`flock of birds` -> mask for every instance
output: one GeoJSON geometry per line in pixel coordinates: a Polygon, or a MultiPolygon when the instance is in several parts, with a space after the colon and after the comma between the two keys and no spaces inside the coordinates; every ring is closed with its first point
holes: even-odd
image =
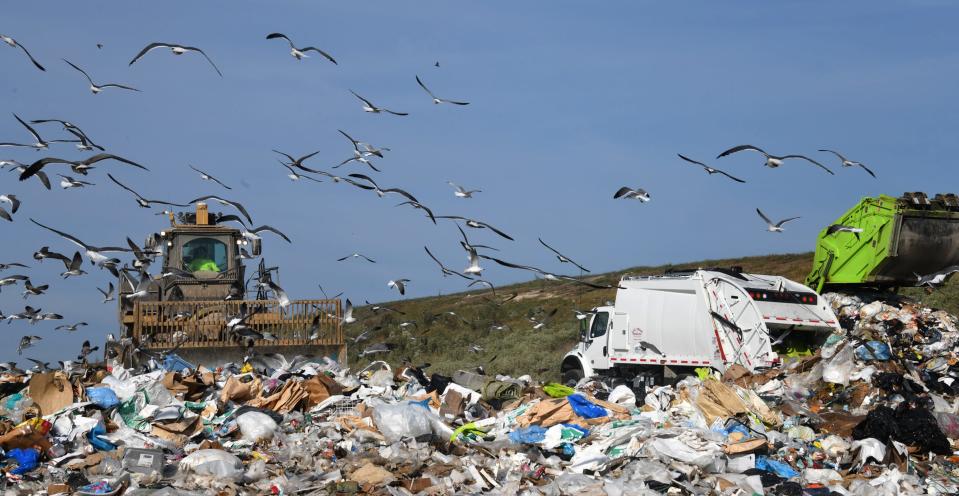
{"type": "MultiPolygon", "coordinates": [[[[349,156],[326,170],[314,166],[319,150],[299,156],[273,149],[289,180],[340,183],[401,201],[395,206],[406,206],[421,212],[429,222],[439,225],[441,220],[455,225],[460,235],[459,244],[466,254],[467,265],[463,269],[452,268],[424,246],[425,255],[436,264],[443,277],[461,277],[470,289],[484,287],[499,305],[515,297],[497,299],[494,284],[483,277],[483,264],[490,262],[505,268],[528,272],[547,281],[562,281],[593,289],[615,288],[582,278],[589,270],[540,238],[539,243],[562,264],[568,264],[579,270],[579,276],[560,274],[531,265],[516,263],[491,254],[499,248],[472,242],[466,230],[491,232],[502,241],[514,241],[514,237],[487,221],[458,215],[439,215],[404,188],[382,185],[369,175],[357,172],[339,174],[334,171],[347,166],[363,167],[368,174],[380,172],[376,164],[392,150],[356,138],[342,130],[337,130],[350,144],[349,156]]],[[[58,144],[72,144],[77,151],[94,153],[86,159],[68,159],[51,156],[23,162],[11,159],[0,160],[0,166],[17,173],[20,181],[38,180],[48,191],[52,186],[48,173],[55,170],[62,189],[80,189],[98,186],[86,178],[106,165],[150,171],[141,163],[109,152],[76,124],[64,119],[27,119],[12,115],[32,139],[0,143],[0,148],[20,148],[45,151],[58,144]],[[47,128],[57,124],[67,136],[49,139],[47,128]]],[[[78,248],[72,256],[42,246],[32,256],[38,264],[49,258],[64,263],[63,279],[88,275],[83,268],[83,256],[94,266],[129,284],[121,298],[134,299],[146,296],[146,284],[154,277],[193,277],[187,271],[164,266],[156,276],[149,273],[150,265],[163,253],[155,235],[142,247],[127,238],[125,245],[103,246],[91,245],[68,233],[30,218],[39,229],[55,235],[78,248]],[[118,257],[131,257],[127,262],[118,257]]],[[[269,232],[292,244],[290,237],[270,225],[253,226],[252,214],[239,202],[214,193],[185,202],[149,198],[139,192],[140,186],[125,184],[108,172],[107,180],[131,195],[138,207],[145,209],[162,208],[157,214],[169,214],[199,202],[215,202],[236,212],[217,216],[217,223],[236,222],[246,239],[257,239],[269,232]]],[[[155,42],[144,46],[127,64],[145,63],[146,56],[166,48],[174,55],[200,55],[220,77],[224,75],[204,49],[175,43],[155,42]]],[[[778,168],[788,161],[804,161],[834,175],[828,167],[805,155],[773,155],[754,145],[739,145],[720,153],[716,159],[747,151],[762,154],[767,168],[778,168]]],[[[2,275],[9,269],[29,269],[24,263],[0,263],[0,288],[23,283],[23,298],[42,295],[51,288],[48,284],[34,286],[29,275],[20,274],[2,275]]],[[[271,276],[275,268],[266,268],[262,259],[255,277],[258,297],[277,299],[282,307],[290,304],[290,298],[271,276]]],[[[298,47],[286,34],[270,32],[265,40],[284,40],[289,46],[291,56],[298,62],[314,54],[337,66],[337,61],[328,51],[312,46],[298,47]]],[[[243,339],[269,338],[245,325],[258,309],[245,309],[228,319],[228,331],[243,339]]],[[[127,84],[97,82],[84,68],[64,58],[63,62],[84,76],[93,95],[110,90],[141,91],[127,84]]],[[[9,323],[18,320],[33,324],[47,320],[63,320],[61,315],[26,306],[22,312],[0,316],[9,323]]],[[[22,203],[15,194],[0,194],[0,218],[13,223],[22,203]]],[[[360,101],[363,112],[403,117],[410,114],[381,106],[352,90],[348,91],[360,101]]],[[[417,74],[414,79],[433,104],[448,104],[461,108],[471,103],[437,96],[417,74]]],[[[613,198],[650,202],[650,194],[642,188],[623,187],[614,193],[613,198]]],[[[747,181],[679,153],[680,160],[701,168],[709,175],[719,174],[740,184],[747,181]]],[[[39,71],[47,70],[16,38],[0,34],[0,40],[21,51],[39,71]]],[[[229,193],[234,188],[207,171],[188,165],[201,179],[229,193]]],[[[454,198],[469,200],[484,190],[468,188],[448,180],[454,198]]],[[[850,160],[835,150],[822,149],[840,159],[842,168],[859,167],[875,178],[874,172],[862,163],[850,160]]],[[[386,286],[404,296],[412,279],[400,276],[389,278],[386,286]]],[[[529,318],[533,329],[545,328],[556,314],[556,309],[529,318]]],[[[769,232],[783,232],[783,226],[798,216],[775,222],[757,209],[769,232]]],[[[336,259],[340,262],[356,261],[375,264],[375,258],[356,252],[336,259]]],[[[360,352],[361,356],[391,351],[395,346],[388,343],[378,343],[360,352]]],[[[105,290],[98,288],[104,303],[117,300],[117,289],[111,281],[105,290]]],[[[40,342],[40,336],[28,335],[21,338],[18,354],[40,342]]],[[[350,299],[340,320],[345,324],[357,322],[350,299]]],[[[371,313],[402,311],[367,302],[371,313]]],[[[830,232],[861,232],[853,227],[831,225],[830,232]]],[[[85,322],[56,326],[56,330],[73,332],[85,322]]],[[[94,348],[85,342],[78,359],[84,360],[94,348]]],[[[375,328],[359,334],[353,343],[370,339],[375,328]]],[[[318,315],[311,330],[311,338],[318,337],[318,315]]],[[[400,327],[417,327],[416,321],[402,321],[400,327]]],[[[509,329],[506,324],[494,323],[491,330],[509,329]]],[[[239,259],[255,258],[241,249],[239,259]]],[[[481,352],[483,347],[472,345],[469,352],[481,352]]],[[[228,298],[243,298],[247,296],[231,294],[228,298]]],[[[14,362],[0,367],[16,367],[14,362]]],[[[48,365],[36,362],[44,370],[48,365]]]]}

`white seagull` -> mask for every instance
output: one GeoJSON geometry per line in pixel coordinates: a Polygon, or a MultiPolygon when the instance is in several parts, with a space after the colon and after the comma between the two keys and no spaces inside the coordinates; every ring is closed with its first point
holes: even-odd
{"type": "Polygon", "coordinates": [[[875,173],[867,167],[861,162],[849,160],[842,155],[838,152],[833,150],[827,149],[820,149],[819,152],[828,152],[833,154],[841,160],[841,165],[844,167],[853,167],[857,166],[862,168],[869,174],[876,179],[875,173]]]}
{"type": "Polygon", "coordinates": [[[624,186],[617,191],[612,198],[617,199],[621,198],[628,199],[633,199],[638,200],[643,203],[650,201],[651,198],[648,192],[641,188],[637,188],[635,189],[624,186]]]}
{"type": "Polygon", "coordinates": [[[801,218],[799,216],[795,217],[787,218],[782,220],[777,223],[773,223],[761,210],[757,208],[756,210],[758,214],[767,224],[767,230],[770,232],[783,232],[784,230],[783,225],[788,222],[794,220],[801,218]]]}
{"type": "Polygon", "coordinates": [[[803,155],[796,155],[796,154],[780,156],[771,155],[760,148],[752,145],[739,145],[723,152],[718,155],[716,159],[742,151],[754,151],[763,154],[766,160],[765,165],[771,168],[776,168],[782,165],[784,160],[789,159],[800,159],[805,160],[821,168],[831,175],[835,175],[832,171],[820,163],[810,158],[803,155]]]}
{"type": "Polygon", "coordinates": [[[156,48],[169,48],[174,55],[181,55],[189,51],[197,52],[204,56],[209,63],[222,78],[223,75],[217,67],[204,51],[195,47],[166,43],[155,42],[150,44],[145,47],[130,61],[128,65],[132,66],[134,63],[146,54],[156,48]]]}
{"type": "Polygon", "coordinates": [[[482,192],[482,190],[467,190],[461,186],[456,184],[451,181],[447,181],[447,184],[455,188],[454,196],[460,198],[472,198],[473,193],[482,192]]]}
{"type": "Polygon", "coordinates": [[[8,45],[15,48],[19,47],[28,57],[35,66],[41,71],[45,71],[44,67],[36,61],[24,46],[11,37],[6,35],[0,34],[0,40],[1,40],[8,45]]]}
{"type": "Polygon", "coordinates": [[[394,115],[401,116],[407,116],[409,113],[397,112],[384,108],[378,107],[370,101],[359,95],[351,89],[350,91],[353,95],[364,103],[363,110],[369,113],[377,113],[386,112],[394,115]]]}
{"type": "Polygon", "coordinates": [[[89,74],[79,67],[65,59],[62,60],[84,75],[90,84],[90,89],[93,94],[97,94],[101,92],[106,88],[112,87],[122,89],[139,92],[141,90],[129,86],[113,83],[98,85],[93,81],[89,74]]]}
{"type": "Polygon", "coordinates": [[[301,48],[297,48],[287,36],[281,33],[272,33],[266,36],[266,39],[284,39],[289,43],[291,51],[290,53],[295,59],[300,60],[304,58],[308,58],[308,55],[304,52],[313,51],[321,55],[333,63],[338,65],[335,59],[328,53],[322,50],[312,46],[301,48]]]}
{"type": "Polygon", "coordinates": [[[406,283],[411,281],[408,279],[397,279],[388,281],[387,286],[390,288],[396,288],[401,295],[405,295],[405,289],[406,283]]]}
{"type": "Polygon", "coordinates": [[[423,90],[427,92],[432,99],[434,104],[449,103],[462,106],[469,105],[469,102],[457,101],[450,100],[439,98],[428,89],[418,76],[416,76],[416,80],[419,85],[423,90]]]}

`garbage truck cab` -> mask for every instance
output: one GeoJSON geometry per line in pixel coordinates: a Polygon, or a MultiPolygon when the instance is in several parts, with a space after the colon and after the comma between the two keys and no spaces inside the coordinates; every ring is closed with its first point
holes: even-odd
{"type": "Polygon", "coordinates": [[[838,321],[827,302],[809,287],[778,276],[747,274],[737,268],[729,269],[699,269],[649,277],[623,276],[613,305],[594,308],[580,323],[580,338],[575,348],[566,354],[561,366],[564,382],[573,383],[584,377],[595,377],[638,388],[643,385],[663,384],[695,373],[696,368],[705,367],[721,372],[736,363],[752,372],[779,364],[779,345],[797,343],[806,349],[821,341],[838,328],[838,321]]]}

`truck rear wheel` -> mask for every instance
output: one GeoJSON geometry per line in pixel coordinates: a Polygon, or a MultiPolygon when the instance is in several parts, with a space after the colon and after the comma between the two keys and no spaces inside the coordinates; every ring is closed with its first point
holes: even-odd
{"type": "Polygon", "coordinates": [[[568,370],[563,373],[563,384],[569,387],[575,387],[581,379],[583,379],[584,375],[582,370],[578,368],[573,368],[568,370]]]}

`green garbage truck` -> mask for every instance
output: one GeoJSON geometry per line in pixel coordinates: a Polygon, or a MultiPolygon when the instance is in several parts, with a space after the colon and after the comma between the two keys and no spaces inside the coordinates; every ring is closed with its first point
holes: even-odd
{"type": "Polygon", "coordinates": [[[824,291],[859,288],[891,289],[918,285],[920,277],[959,264],[959,198],[954,194],[938,194],[931,198],[921,192],[912,192],[896,198],[885,195],[864,198],[856,205],[819,233],[811,272],[806,279],[806,285],[820,293],[824,291]]]}

